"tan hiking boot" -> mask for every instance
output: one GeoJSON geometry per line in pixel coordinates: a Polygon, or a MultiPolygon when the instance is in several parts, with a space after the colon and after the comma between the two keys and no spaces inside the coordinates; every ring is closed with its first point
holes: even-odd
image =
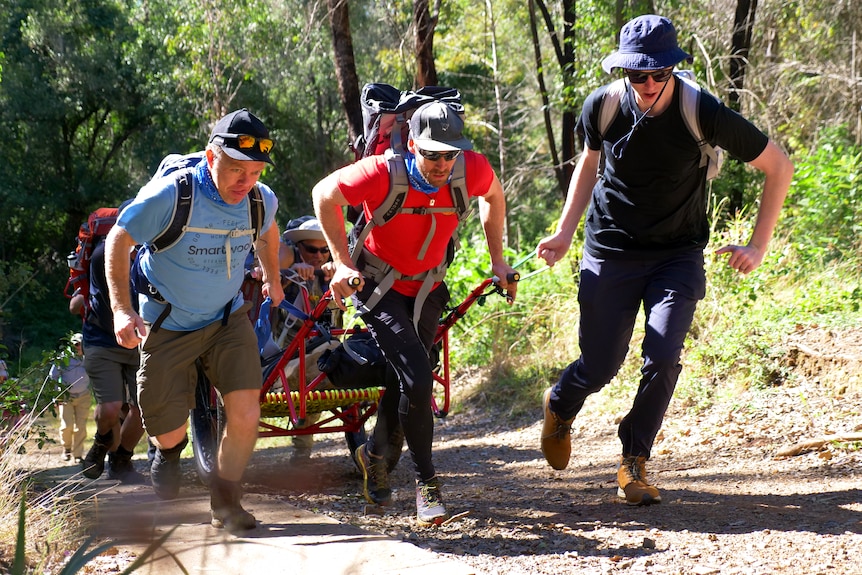
{"type": "Polygon", "coordinates": [[[567,468],[571,452],[571,427],[574,417],[568,420],[563,420],[550,410],[549,404],[551,389],[545,391],[543,398],[543,405],[544,417],[541,440],[541,450],[550,466],[558,471],[567,468]]]}
{"type": "Polygon", "coordinates": [[[626,500],[627,505],[644,505],[661,503],[661,497],[658,489],[648,483],[645,466],[646,456],[638,456],[624,455],[621,459],[620,466],[618,470],[618,496],[626,500]]]}

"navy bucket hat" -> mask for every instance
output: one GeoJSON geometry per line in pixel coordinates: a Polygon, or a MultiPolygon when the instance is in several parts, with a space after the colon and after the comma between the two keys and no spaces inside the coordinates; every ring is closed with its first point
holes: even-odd
{"type": "Polygon", "coordinates": [[[676,29],[668,18],[656,15],[644,15],[632,19],[623,26],[620,33],[619,49],[608,56],[602,62],[602,67],[609,74],[616,68],[635,70],[657,70],[673,66],[683,61],[691,62],[694,58],[678,46],[676,29]]]}

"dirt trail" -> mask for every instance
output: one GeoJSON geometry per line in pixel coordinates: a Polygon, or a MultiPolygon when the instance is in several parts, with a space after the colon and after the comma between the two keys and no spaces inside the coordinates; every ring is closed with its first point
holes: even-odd
{"type": "MultiPolygon", "coordinates": [[[[344,440],[335,434],[319,436],[312,459],[302,466],[289,465],[289,441],[256,451],[246,477],[249,491],[371,531],[408,542],[468,565],[480,574],[648,574],[829,575],[862,574],[862,441],[828,442],[790,457],[776,457],[777,451],[807,439],[862,433],[862,385],[860,381],[860,331],[839,335],[814,330],[797,333],[790,341],[786,367],[795,374],[794,383],[738,394],[697,415],[674,399],[647,470],[662,493],[664,503],[644,508],[626,506],[617,499],[615,480],[618,451],[614,416],[601,414],[588,405],[573,427],[573,458],[566,471],[552,471],[539,452],[540,412],[538,401],[535,417],[519,420],[475,407],[436,423],[435,462],[444,480],[444,495],[451,511],[465,516],[436,530],[417,528],[410,469],[405,456],[392,476],[395,502],[385,515],[365,514],[359,476],[348,457],[344,440]]],[[[122,551],[89,573],[116,573],[126,560],[122,551]]],[[[192,461],[183,462],[187,482],[195,482],[192,461]]]]}

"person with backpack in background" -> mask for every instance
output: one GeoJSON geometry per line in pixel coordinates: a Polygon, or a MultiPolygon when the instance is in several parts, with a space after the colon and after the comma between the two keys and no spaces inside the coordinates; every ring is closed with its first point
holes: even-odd
{"type": "MultiPolygon", "coordinates": [[[[619,497],[634,506],[661,502],[659,490],[648,482],[646,464],[681,371],[680,356],[698,301],[705,296],[704,249],[708,241],[706,162],[682,115],[681,93],[687,87],[673,72],[675,65],[693,58],[678,47],[676,30],[669,19],[656,15],[644,15],[627,22],[620,31],[619,48],[601,62],[605,72],[621,69],[627,78],[615,119],[605,131],[599,128],[602,103],[609,86],[600,87],[586,98],[579,122],[587,143],[576,166],[556,233],[539,241],[536,254],[551,266],[562,259],[569,249],[583,213],[587,211],[578,296],[580,308],[579,340],[581,355],[543,395],[542,451],[551,468],[563,470],[570,460],[572,423],[588,396],[601,390],[616,374],[626,356],[639,308],[643,305],[645,322],[640,383],[630,410],[617,427],[623,449],[617,474],[619,497]]],[[[699,100],[698,118],[706,143],[723,148],[765,175],[756,224],[748,244],[723,246],[715,253],[728,256],[729,266],[744,275],[761,265],[794,172],[789,158],[753,124],[705,92],[699,100]]]]}
{"type": "MultiPolygon", "coordinates": [[[[134,468],[132,460],[134,450],[143,435],[143,426],[137,399],[136,374],[141,360],[137,347],[131,349],[120,346],[116,341],[105,273],[105,242],[103,238],[97,242],[90,257],[89,286],[89,301],[82,328],[85,357],[84,363],[96,401],[94,416],[96,423],[96,431],[93,443],[82,463],[82,473],[86,478],[97,479],[104,473],[106,456],[108,461],[107,476],[125,483],[141,483],[144,477],[134,468]]],[[[120,206],[120,212],[128,202],[120,206]]]]}
{"type": "Polygon", "coordinates": [[[63,449],[62,460],[67,462],[74,458],[75,462],[82,462],[83,447],[87,431],[86,427],[91,405],[90,382],[84,366],[83,337],[81,333],[74,333],[70,339],[70,349],[50,368],[49,378],[57,382],[59,395],[57,401],[60,422],[59,437],[63,449]]]}
{"type": "Polygon", "coordinates": [[[371,155],[332,173],[315,185],[312,193],[316,214],[337,267],[329,285],[339,306],[345,310],[342,298],[353,295],[356,307],[387,360],[397,373],[398,389],[388,389],[381,400],[374,432],[355,454],[363,473],[365,499],[374,504],[386,505],[392,500],[386,460],[387,439],[400,422],[415,467],[417,519],[421,527],[441,523],[449,517],[441,495],[440,482],[432,460],[433,420],[431,405],[433,378],[429,355],[440,316],[450,297],[443,279],[432,275],[434,269],[446,263],[448,247],[459,222],[455,194],[449,185],[456,163],[462,162],[468,194],[479,198],[479,210],[494,274],[500,279],[500,285],[514,297],[517,286],[506,278],[515,271],[503,259],[503,235],[506,207],[502,186],[485,156],[471,151],[473,146],[462,134],[464,124],[459,114],[445,102],[432,101],[416,109],[410,118],[407,148],[395,170],[405,169],[410,186],[403,205],[409,210],[400,212],[383,225],[375,225],[365,237],[357,263],[352,262],[341,207],[360,205],[370,215],[387,199],[395,174],[391,174],[386,155],[371,155]]]}
{"type": "Polygon", "coordinates": [[[278,265],[279,232],[274,218],[279,202],[270,188],[257,180],[267,165],[273,163],[269,154],[274,144],[264,123],[245,108],[229,113],[216,122],[205,150],[195,165],[149,181],[120,215],[106,242],[106,269],[117,342],[128,349],[140,345],[141,363],[138,373],[138,397],[145,428],[158,448],[149,471],[156,496],[168,500],[178,497],[181,479],[180,456],[187,443],[188,418],[197,379],[196,361],[223,399],[226,423],[210,485],[211,525],[237,532],[256,527],[256,519],[241,506],[241,479],[256,444],[260,414],[259,394],[262,382],[256,337],[240,290],[248,252],[254,248],[262,268],[262,292],[277,305],[283,298],[278,265]],[[172,217],[183,200],[188,220],[170,246],[160,247],[158,240],[171,226],[172,217]],[[129,252],[137,244],[142,245],[132,270],[140,306],[140,314],[133,308],[128,288],[130,279],[129,252]]]}

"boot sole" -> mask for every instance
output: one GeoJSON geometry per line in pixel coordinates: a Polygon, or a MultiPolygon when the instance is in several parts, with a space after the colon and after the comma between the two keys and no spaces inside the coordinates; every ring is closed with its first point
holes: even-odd
{"type": "Polygon", "coordinates": [[[640,501],[632,501],[628,500],[624,491],[621,487],[618,487],[617,495],[621,499],[625,501],[627,505],[632,506],[643,506],[661,503],[661,496],[655,497],[655,498],[647,494],[642,497],[640,501]]]}
{"type": "Polygon", "coordinates": [[[443,516],[436,517],[430,520],[424,520],[417,518],[417,524],[421,527],[429,527],[442,525],[442,524],[451,517],[447,514],[443,516]]]}

